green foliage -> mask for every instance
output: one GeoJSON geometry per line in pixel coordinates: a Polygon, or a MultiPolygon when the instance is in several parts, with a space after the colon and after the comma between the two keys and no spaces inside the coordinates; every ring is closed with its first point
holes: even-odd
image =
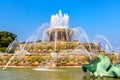
{"type": "Polygon", "coordinates": [[[41,40],[37,40],[36,42],[41,42],[41,40]]]}
{"type": "Polygon", "coordinates": [[[9,44],[16,39],[17,36],[14,34],[10,32],[4,31],[0,31],[0,51],[5,52],[5,48],[8,47],[9,44]],[[3,49],[3,47],[4,47],[4,48],[3,49]]]}
{"type": "Polygon", "coordinates": [[[6,50],[6,47],[0,47],[0,51],[3,52],[7,51],[6,50]]]}

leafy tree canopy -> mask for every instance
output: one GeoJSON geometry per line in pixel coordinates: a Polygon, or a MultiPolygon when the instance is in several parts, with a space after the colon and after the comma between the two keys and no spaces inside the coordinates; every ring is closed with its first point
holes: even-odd
{"type": "Polygon", "coordinates": [[[0,31],[0,48],[7,47],[8,47],[9,44],[16,39],[16,38],[18,36],[13,33],[6,31],[0,31]]]}

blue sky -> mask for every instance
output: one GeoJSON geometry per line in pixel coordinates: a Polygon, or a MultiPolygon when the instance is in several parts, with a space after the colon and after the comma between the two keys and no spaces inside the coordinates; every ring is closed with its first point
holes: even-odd
{"type": "Polygon", "coordinates": [[[0,28],[1,32],[3,30],[9,31],[14,33],[18,35],[17,39],[21,41],[25,41],[28,37],[30,37],[35,30],[41,25],[46,22],[49,23],[51,15],[54,14],[58,13],[59,10],[62,10],[62,13],[66,13],[69,15],[70,19],[69,23],[70,27],[82,27],[88,34],[91,40],[93,40],[94,36],[97,34],[101,34],[108,38],[111,43],[114,46],[112,47],[116,47],[120,46],[120,4],[120,0],[0,0],[0,28]]]}

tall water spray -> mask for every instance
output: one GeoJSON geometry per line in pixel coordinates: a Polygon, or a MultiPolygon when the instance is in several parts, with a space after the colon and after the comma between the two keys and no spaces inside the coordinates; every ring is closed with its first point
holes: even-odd
{"type": "Polygon", "coordinates": [[[68,27],[69,18],[70,17],[66,14],[63,15],[60,9],[59,12],[59,13],[55,15],[52,15],[51,17],[50,28],[59,28],[60,26],[60,28],[64,27],[68,27]]]}

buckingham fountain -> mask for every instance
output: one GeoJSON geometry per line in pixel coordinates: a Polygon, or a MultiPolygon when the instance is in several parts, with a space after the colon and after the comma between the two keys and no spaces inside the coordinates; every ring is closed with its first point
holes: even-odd
{"type": "MultiPolygon", "coordinates": [[[[88,60],[93,58],[97,56],[98,55],[100,51],[101,45],[99,42],[91,42],[86,32],[81,27],[71,28],[69,26],[69,16],[66,14],[62,14],[61,10],[59,10],[59,13],[51,16],[50,24],[45,23],[39,27],[38,28],[33,34],[32,36],[27,39],[24,43],[22,42],[13,41],[8,47],[6,51],[8,52],[15,46],[13,45],[19,44],[16,46],[15,53],[16,54],[5,54],[8,55],[9,59],[7,58],[6,62],[2,63],[1,61],[1,65],[5,65],[6,64],[5,68],[8,66],[49,66],[53,67],[62,66],[80,66],[85,63],[88,63],[88,60]]],[[[4,56],[1,58],[5,57],[6,59],[6,56],[4,56]]]]}
{"type": "Polygon", "coordinates": [[[66,14],[62,14],[61,10],[59,10],[59,13],[51,16],[50,25],[46,24],[44,24],[38,28],[35,32],[32,37],[31,37],[24,43],[20,43],[19,47],[22,48],[25,46],[24,48],[25,52],[26,50],[29,56],[29,54],[31,55],[35,54],[48,57],[48,60],[44,63],[48,63],[47,64],[52,61],[55,60],[56,66],[66,65],[71,66],[69,65],[77,66],[81,65],[86,62],[87,63],[86,59],[87,60],[93,58],[90,56],[94,56],[98,54],[99,54],[100,50],[100,43],[95,42],[97,43],[90,42],[89,38],[87,34],[81,27],[71,28],[69,26],[69,16],[66,14]],[[43,35],[42,36],[42,41],[38,40],[42,31],[43,35]],[[97,54],[94,54],[95,53],[97,54]]]}
{"type": "MultiPolygon", "coordinates": [[[[82,48],[86,49],[89,52],[99,53],[100,49],[100,43],[98,42],[99,43],[90,42],[89,38],[87,34],[81,27],[71,28],[69,26],[69,16],[66,14],[63,15],[60,9],[59,12],[59,13],[55,15],[53,15],[51,16],[50,25],[46,24],[44,24],[38,28],[30,39],[28,39],[28,41],[24,43],[20,43],[20,47],[23,47],[24,44],[27,43],[25,46],[25,49],[30,53],[37,53],[41,54],[46,53],[50,53],[54,50],[58,51],[57,52],[57,54],[61,53],[65,54],[64,53],[71,51],[74,51],[72,52],[79,50],[82,48]],[[42,36],[42,40],[39,40],[39,37],[42,36]],[[42,34],[44,35],[39,35],[42,34]]],[[[78,52],[82,54],[82,52],[80,52],[78,51],[78,52]]],[[[88,53],[85,53],[82,55],[86,54],[88,53]]]]}
{"type": "MultiPolygon", "coordinates": [[[[118,61],[119,55],[116,56],[113,51],[112,45],[111,44],[107,38],[101,35],[96,35],[94,40],[92,41],[90,41],[89,37],[85,31],[85,30],[80,27],[70,28],[69,25],[69,16],[66,14],[62,14],[61,10],[59,10],[58,14],[52,15],[51,17],[50,24],[44,23],[46,24],[41,25],[33,34],[31,37],[30,37],[24,42],[13,41],[8,47],[6,51],[8,52],[14,47],[16,48],[14,54],[10,54],[0,55],[0,65],[5,66],[3,69],[4,70],[9,66],[35,66],[47,68],[52,68],[64,66],[83,66],[82,68],[85,73],[87,70],[87,69],[91,71],[89,72],[94,72],[94,75],[98,76],[96,75],[102,76],[103,74],[98,74],[105,72],[104,76],[105,75],[107,75],[108,77],[109,73],[105,70],[110,67],[111,67],[110,63],[111,64],[114,66],[115,61],[118,61]],[[104,64],[101,63],[102,67],[108,67],[106,68],[102,68],[100,69],[105,69],[100,72],[99,70],[95,72],[96,65],[100,63],[99,62],[103,61],[104,63],[104,64]],[[105,59],[102,60],[102,58],[106,58],[108,65],[105,63],[105,59]],[[93,62],[89,62],[92,61],[93,59],[93,62]],[[108,66],[103,65],[105,64],[108,66]],[[102,56],[105,55],[105,57],[102,56]],[[95,66],[90,66],[93,65],[95,66]]],[[[111,71],[111,76],[113,76],[111,71]]]]}

